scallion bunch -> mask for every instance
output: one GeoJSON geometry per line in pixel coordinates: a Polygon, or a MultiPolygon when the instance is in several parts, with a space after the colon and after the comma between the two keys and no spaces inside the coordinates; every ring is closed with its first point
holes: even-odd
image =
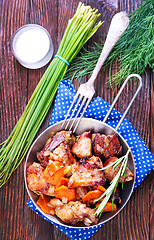
{"type": "MultiPolygon", "coordinates": [[[[37,86],[25,109],[23,113],[12,132],[6,141],[2,145],[0,152],[0,187],[2,187],[6,182],[19,165],[25,156],[49,109],[52,103],[56,93],[60,80],[62,80],[68,66],[65,62],[58,58],[54,58],[45,72],[37,86]]],[[[79,3],[77,10],[72,19],[70,19],[57,53],[61,57],[70,62],[79,52],[83,46],[92,36],[97,30],[101,26],[102,22],[96,23],[96,21],[100,14],[97,14],[97,10],[93,9],[89,6],[79,3]]]]}

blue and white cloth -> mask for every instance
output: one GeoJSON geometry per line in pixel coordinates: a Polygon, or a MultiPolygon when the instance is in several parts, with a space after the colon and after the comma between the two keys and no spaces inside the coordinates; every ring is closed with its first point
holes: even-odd
{"type": "MultiPolygon", "coordinates": [[[[126,118],[125,118],[123,122],[119,128],[118,131],[124,138],[127,142],[130,147],[134,157],[135,162],[136,174],[136,180],[134,190],[154,168],[154,157],[145,144],[136,131],[126,118]]],[[[76,93],[72,85],[69,80],[64,80],[60,82],[55,101],[54,107],[49,126],[50,126],[64,119],[72,101],[76,93]]],[[[55,223],[48,219],[40,212],[36,208],[33,204],[31,200],[26,203],[30,208],[46,220],[50,222],[55,225],[58,229],[64,233],[73,240],[86,240],[90,238],[100,229],[103,224],[97,226],[93,226],[86,228],[77,228],[65,227],[55,223]]],[[[86,113],[85,111],[84,117],[93,118],[102,121],[106,115],[110,107],[110,105],[101,98],[97,96],[91,103],[88,107],[86,113]]],[[[113,109],[106,123],[114,128],[115,128],[120,119],[122,115],[115,109],[113,109]]]]}

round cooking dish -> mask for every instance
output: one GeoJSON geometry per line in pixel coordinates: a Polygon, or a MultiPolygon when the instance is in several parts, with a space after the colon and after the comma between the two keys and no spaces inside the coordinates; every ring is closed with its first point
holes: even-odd
{"type": "MultiPolygon", "coordinates": [[[[29,166],[35,161],[37,162],[38,161],[36,156],[37,152],[41,151],[47,141],[51,135],[51,131],[55,133],[60,131],[63,130],[62,127],[62,122],[60,122],[48,128],[42,133],[40,134],[31,147],[29,151],[26,159],[24,173],[25,183],[29,196],[37,209],[46,217],[52,221],[61,225],[73,228],[77,227],[81,227],[86,228],[86,227],[83,223],[79,223],[74,226],[71,225],[71,226],[63,222],[57,217],[47,214],[44,213],[36,203],[38,198],[38,195],[29,190],[26,180],[26,171],[29,166]]],[[[77,136],[82,134],[82,133],[86,131],[90,131],[93,133],[98,133],[108,135],[117,134],[121,145],[122,145],[122,155],[125,155],[129,147],[127,143],[121,135],[114,129],[105,123],[99,121],[94,119],[88,118],[83,118],[74,134],[77,136]]],[[[133,156],[131,151],[130,151],[128,159],[128,166],[131,171],[134,175],[134,179],[132,181],[124,183],[124,187],[120,194],[121,202],[117,210],[117,211],[110,212],[106,213],[103,213],[97,225],[104,223],[108,221],[119,213],[126,204],[128,201],[132,193],[134,187],[135,181],[135,165],[133,156]]]]}

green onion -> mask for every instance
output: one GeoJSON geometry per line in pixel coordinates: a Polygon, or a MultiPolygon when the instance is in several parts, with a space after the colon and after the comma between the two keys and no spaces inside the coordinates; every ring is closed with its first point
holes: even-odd
{"type": "MultiPolygon", "coordinates": [[[[63,78],[68,66],[67,64],[58,58],[54,58],[51,62],[41,79],[37,86],[24,111],[22,115],[18,121],[12,132],[6,141],[2,145],[0,152],[0,187],[2,187],[10,177],[11,175],[16,169],[24,158],[34,139],[54,99],[59,83],[63,78]]],[[[69,62],[77,55],[83,46],[93,35],[102,24],[101,20],[99,23],[95,23],[100,14],[97,14],[97,10],[93,9],[89,6],[79,3],[77,10],[72,19],[70,19],[57,53],[60,56],[69,62]]]]}
{"type": "Polygon", "coordinates": [[[125,157],[125,155],[121,157],[115,161],[105,167],[104,167],[98,170],[101,170],[99,171],[107,169],[112,166],[113,166],[113,169],[115,169],[125,157]]]}
{"type": "MultiPolygon", "coordinates": [[[[130,14],[130,22],[128,27],[111,52],[103,66],[103,68],[109,66],[109,79],[108,83],[111,87],[115,87],[120,85],[126,78],[129,74],[136,73],[142,75],[146,70],[146,66],[153,68],[154,66],[154,4],[154,0],[144,0],[141,4],[137,9],[130,14]],[[115,63],[117,63],[117,69],[116,73],[112,76],[112,69],[115,68],[115,63]]],[[[84,76],[92,73],[100,55],[104,44],[103,45],[102,40],[100,44],[96,43],[94,44],[96,45],[88,50],[86,50],[74,59],[67,72],[65,78],[75,79],[80,79],[84,76]]]]}
{"type": "Polygon", "coordinates": [[[113,166],[113,168],[117,167],[121,162],[121,166],[118,172],[111,182],[110,181],[110,185],[100,198],[94,201],[96,202],[104,198],[100,205],[98,206],[96,211],[95,213],[100,217],[104,209],[112,194],[113,192],[112,207],[113,209],[114,198],[115,192],[118,185],[119,179],[121,177],[123,177],[122,185],[122,189],[123,187],[125,175],[126,170],[128,161],[128,157],[130,150],[129,148],[127,152],[127,153],[122,157],[106,167],[105,167],[100,170],[104,170],[112,166],[113,166]]]}

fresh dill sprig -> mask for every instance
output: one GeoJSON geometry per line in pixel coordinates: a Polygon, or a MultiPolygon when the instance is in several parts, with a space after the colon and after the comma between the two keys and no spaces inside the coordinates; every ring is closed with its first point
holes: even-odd
{"type": "Polygon", "coordinates": [[[112,194],[113,194],[112,205],[113,208],[114,198],[115,192],[118,185],[118,184],[120,177],[123,177],[122,186],[122,190],[123,188],[124,181],[127,165],[128,161],[128,157],[130,150],[129,148],[127,152],[125,155],[118,159],[113,163],[101,169],[102,170],[104,170],[112,166],[113,166],[113,170],[114,169],[121,163],[120,169],[116,175],[110,183],[110,185],[100,198],[96,199],[95,202],[96,202],[104,198],[103,200],[97,208],[96,212],[95,213],[100,217],[103,211],[112,194]]]}
{"type": "MultiPolygon", "coordinates": [[[[154,5],[154,0],[144,0],[141,4],[137,9],[130,14],[130,22],[128,27],[111,52],[103,66],[104,70],[109,65],[109,79],[107,83],[111,87],[115,87],[120,85],[126,78],[129,74],[136,73],[142,75],[146,70],[147,65],[152,68],[154,67],[154,5]],[[115,68],[115,63],[117,63],[117,69],[116,73],[112,76],[112,69],[115,68]]],[[[81,79],[83,76],[91,74],[96,64],[102,50],[103,44],[102,41],[100,44],[96,43],[94,47],[86,51],[76,58],[75,58],[67,72],[65,78],[76,79],[81,79]]]]}

